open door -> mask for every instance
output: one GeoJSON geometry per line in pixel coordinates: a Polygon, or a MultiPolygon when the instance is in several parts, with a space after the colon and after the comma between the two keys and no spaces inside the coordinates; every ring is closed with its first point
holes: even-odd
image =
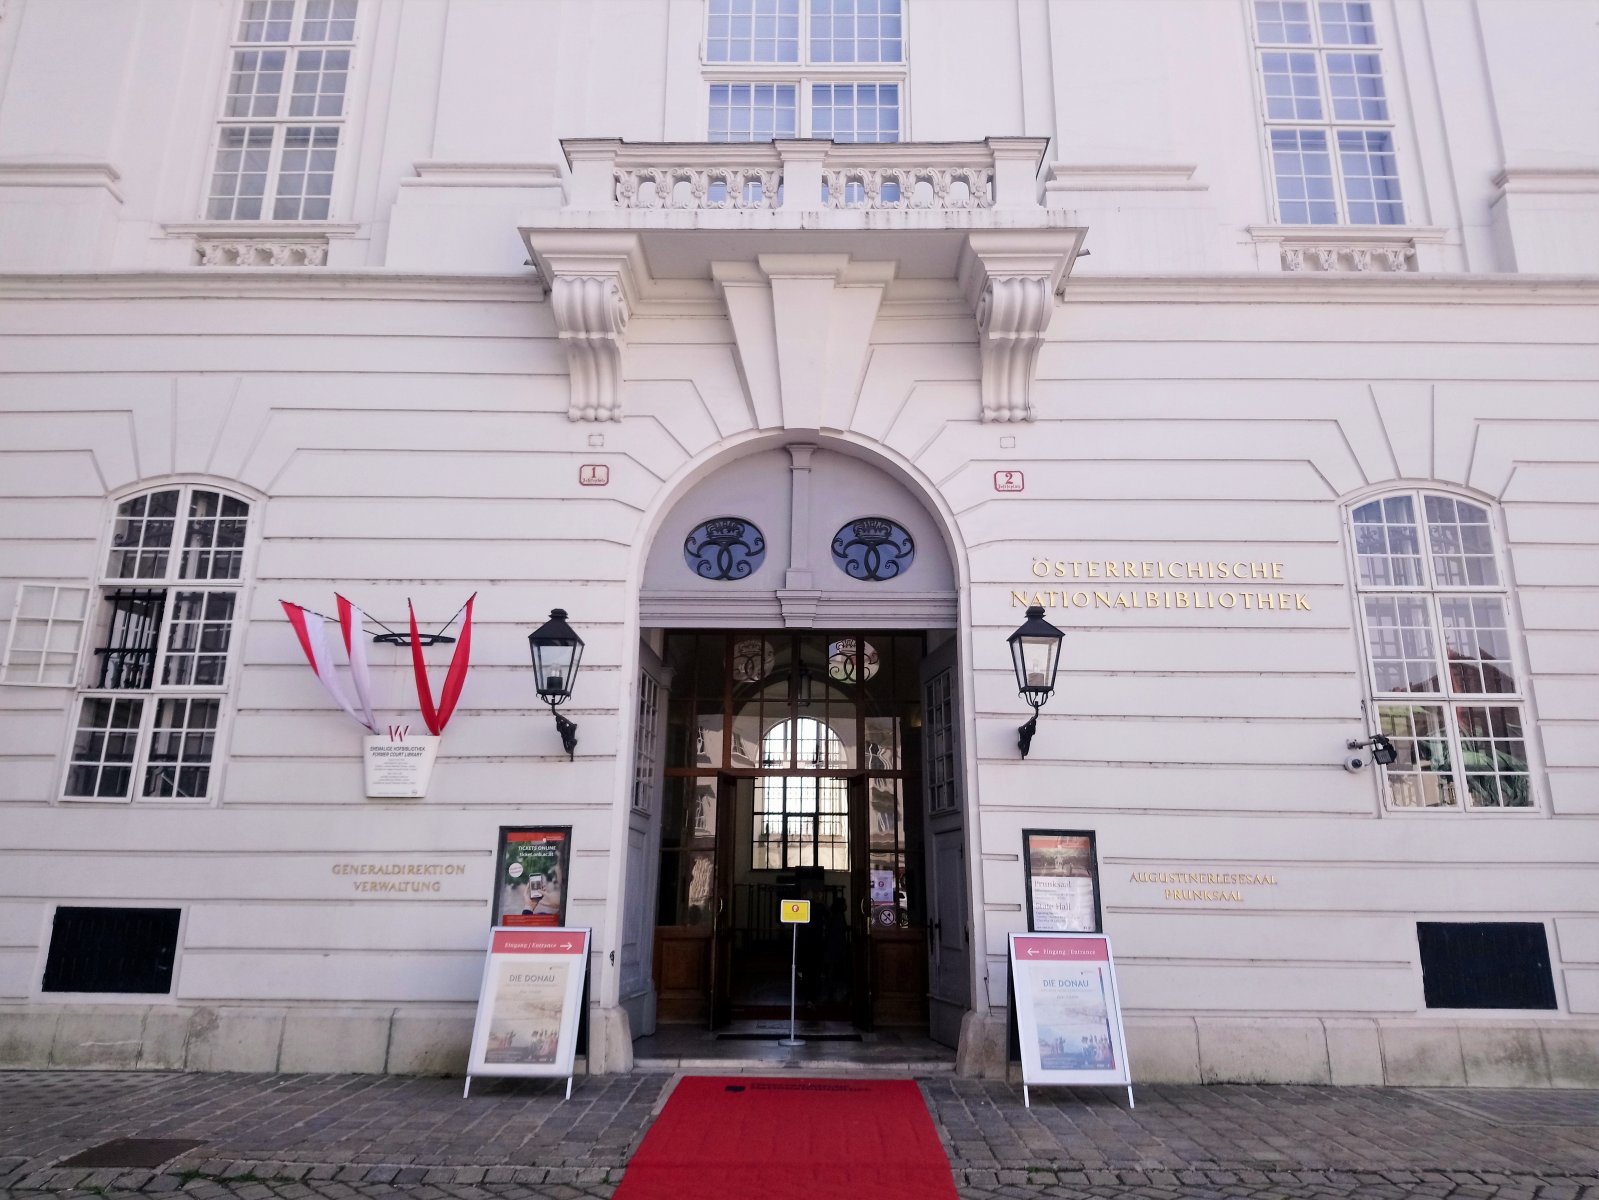
{"type": "Polygon", "coordinates": [[[712,925],[710,1030],[727,1026],[732,1021],[732,959],[735,927],[733,854],[738,781],[724,774],[718,778],[715,821],[716,837],[716,860],[712,925]]]}
{"type": "Polygon", "coordinates": [[[952,637],[923,660],[921,680],[923,720],[923,790],[928,892],[929,990],[929,1036],[935,1041],[955,1048],[958,1044],[962,1018],[971,1007],[970,928],[964,822],[963,772],[960,739],[960,705],[956,639],[952,637]]]}
{"type": "Polygon", "coordinates": [[[852,899],[848,919],[851,969],[851,1018],[856,1027],[865,1030],[873,1029],[873,958],[871,940],[871,910],[869,892],[869,857],[865,851],[868,841],[867,789],[865,778],[856,777],[849,780],[849,836],[852,849],[849,893],[852,899]]]}

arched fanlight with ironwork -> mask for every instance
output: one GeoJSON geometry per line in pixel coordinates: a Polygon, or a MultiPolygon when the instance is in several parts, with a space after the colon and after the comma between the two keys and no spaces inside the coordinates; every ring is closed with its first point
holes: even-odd
{"type": "Polygon", "coordinates": [[[1020,695],[1033,708],[1033,715],[1019,730],[1019,746],[1023,759],[1027,756],[1032,738],[1036,731],[1038,711],[1053,693],[1064,633],[1044,618],[1045,608],[1035,605],[1026,609],[1026,620],[1008,639],[1020,695]]]}

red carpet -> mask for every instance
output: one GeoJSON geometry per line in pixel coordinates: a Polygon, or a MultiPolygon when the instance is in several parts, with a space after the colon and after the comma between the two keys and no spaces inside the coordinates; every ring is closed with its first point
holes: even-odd
{"type": "Polygon", "coordinates": [[[782,1079],[748,1077],[691,1077],[681,1080],[627,1168],[614,1200],[937,1200],[957,1200],[949,1163],[916,1083],[906,1080],[782,1079]]]}

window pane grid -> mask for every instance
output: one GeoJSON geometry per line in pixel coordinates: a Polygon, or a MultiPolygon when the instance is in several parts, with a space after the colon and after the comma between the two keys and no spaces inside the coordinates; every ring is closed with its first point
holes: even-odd
{"type": "Polygon", "coordinates": [[[1292,224],[1332,224],[1338,221],[1335,180],[1325,130],[1274,129],[1270,131],[1273,167],[1278,191],[1280,220],[1292,224]]]}
{"type": "Polygon", "coordinates": [[[91,691],[82,702],[62,794],[77,798],[204,799],[208,793],[223,699],[216,691],[226,685],[234,621],[238,613],[249,503],[213,489],[186,486],[133,496],[117,506],[101,587],[91,691]],[[175,586],[191,580],[211,581],[209,587],[175,586]],[[145,693],[133,696],[94,694],[112,690],[145,693]],[[211,694],[184,695],[203,688],[211,694]]]}
{"type": "Polygon", "coordinates": [[[157,702],[150,749],[146,762],[143,796],[153,798],[200,798],[206,795],[220,709],[220,700],[197,698],[163,698],[157,702]]]}
{"type": "Polygon", "coordinates": [[[1403,224],[1403,208],[1400,202],[1396,158],[1393,151],[1391,134],[1384,130],[1356,130],[1340,129],[1338,133],[1339,157],[1351,224],[1403,224]]]}
{"type": "Polygon", "coordinates": [[[272,217],[277,220],[323,220],[329,215],[333,172],[340,130],[338,126],[289,126],[285,132],[272,217]]]}
{"type": "Polygon", "coordinates": [[[242,500],[214,492],[197,490],[192,493],[185,538],[181,577],[185,579],[237,580],[241,577],[244,537],[247,523],[248,507],[242,500]]]}
{"type": "Polygon", "coordinates": [[[883,143],[899,141],[899,88],[897,84],[837,83],[813,85],[811,96],[812,135],[816,137],[851,143],[883,143]]]}
{"type": "Polygon", "coordinates": [[[1461,736],[1461,760],[1466,779],[1468,802],[1472,807],[1529,807],[1531,803],[1530,776],[1520,710],[1514,706],[1456,705],[1455,712],[1461,736]]]}
{"type": "Polygon", "coordinates": [[[230,75],[229,88],[224,107],[224,116],[229,118],[276,117],[281,93],[287,55],[284,50],[250,50],[235,52],[233,69],[230,75]]]}
{"type": "Polygon", "coordinates": [[[285,42],[290,39],[294,13],[294,0],[244,0],[238,41],[243,42],[285,42]]]}
{"type": "Polygon", "coordinates": [[[711,81],[707,140],[714,142],[766,141],[780,137],[814,137],[846,142],[897,142],[901,139],[900,83],[892,77],[901,74],[904,60],[902,0],[706,0],[705,63],[769,66],[781,77],[753,84],[711,81]],[[854,80],[838,84],[804,78],[806,66],[829,67],[879,65],[890,80],[854,80]]]}
{"type": "Polygon", "coordinates": [[[86,697],[82,703],[70,759],[65,795],[87,798],[124,798],[128,796],[137,749],[144,701],[136,698],[86,697]]]}
{"type": "Polygon", "coordinates": [[[709,0],[706,48],[706,61],[742,63],[794,63],[799,61],[800,0],[709,0]]]}
{"type": "Polygon", "coordinates": [[[797,137],[797,87],[791,84],[724,84],[711,84],[708,140],[712,142],[736,142],[767,141],[776,137],[797,137]]]}
{"type": "Polygon", "coordinates": [[[811,61],[819,63],[896,63],[903,60],[900,0],[812,0],[809,30],[809,51],[811,61]]]}
{"type": "Polygon", "coordinates": [[[207,218],[221,220],[256,220],[260,218],[271,163],[274,132],[273,126],[224,126],[221,130],[207,210],[207,218]]]}
{"type": "Polygon", "coordinates": [[[1489,511],[1482,505],[1446,495],[1405,493],[1363,503],[1350,511],[1351,531],[1369,674],[1380,730],[1393,741],[1399,758],[1383,772],[1392,808],[1523,809],[1532,807],[1531,777],[1520,703],[1483,703],[1487,697],[1519,700],[1519,675],[1511,657],[1512,633],[1507,597],[1482,591],[1501,581],[1489,511]],[[1476,592],[1454,590],[1465,578],[1480,581],[1476,592]],[[1428,696],[1429,703],[1403,703],[1413,696],[1428,696]]]}
{"type": "Polygon", "coordinates": [[[1391,129],[1370,127],[1391,121],[1370,3],[1346,0],[1255,0],[1254,11],[1258,58],[1279,220],[1291,224],[1397,225],[1405,220],[1391,129]],[[1337,154],[1330,153],[1335,138],[1337,154]]]}
{"type": "Polygon", "coordinates": [[[163,686],[223,686],[236,596],[233,592],[185,592],[173,594],[161,678],[163,686]]]}
{"type": "Polygon", "coordinates": [[[348,87],[357,0],[245,0],[222,113],[223,122],[246,120],[252,124],[220,124],[204,216],[212,220],[327,220],[331,214],[332,179],[340,136],[338,124],[285,124],[294,120],[342,121],[348,87]],[[262,48],[261,43],[290,44],[262,48]]]}
{"type": "Polygon", "coordinates": [[[342,117],[350,55],[347,49],[308,49],[298,51],[288,116],[293,117],[342,117]]]}
{"type": "Polygon", "coordinates": [[[107,575],[119,579],[159,579],[166,575],[170,548],[177,511],[179,491],[173,490],[142,495],[129,500],[119,506],[114,526],[107,575]]]}

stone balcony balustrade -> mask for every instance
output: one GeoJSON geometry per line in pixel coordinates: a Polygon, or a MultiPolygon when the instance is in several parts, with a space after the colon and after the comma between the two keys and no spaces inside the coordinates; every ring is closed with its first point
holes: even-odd
{"type": "Polygon", "coordinates": [[[779,140],[768,143],[676,143],[630,144],[614,139],[570,139],[562,142],[571,170],[567,211],[628,213],[627,225],[780,228],[804,220],[805,227],[816,227],[815,214],[827,213],[839,218],[824,224],[841,228],[861,225],[866,214],[935,214],[940,225],[959,212],[1033,212],[1043,225],[1037,171],[1045,140],[1033,138],[992,138],[971,143],[835,143],[817,140],[779,140]],[[724,220],[703,220],[709,214],[724,214],[724,220]],[[684,221],[690,212],[701,219],[684,221]]]}
{"type": "Polygon", "coordinates": [[[620,421],[628,324],[636,312],[713,303],[728,316],[755,425],[806,433],[837,426],[860,382],[875,317],[891,286],[962,309],[969,315],[981,361],[980,418],[986,421],[1030,421],[1036,359],[1061,289],[1085,235],[1066,212],[1044,206],[1039,176],[1047,138],[998,137],[963,143],[837,143],[812,139],[749,143],[627,143],[617,139],[569,139],[562,142],[569,168],[564,206],[528,212],[519,230],[548,291],[551,313],[567,354],[573,383],[569,414],[574,421],[620,421]]]}

